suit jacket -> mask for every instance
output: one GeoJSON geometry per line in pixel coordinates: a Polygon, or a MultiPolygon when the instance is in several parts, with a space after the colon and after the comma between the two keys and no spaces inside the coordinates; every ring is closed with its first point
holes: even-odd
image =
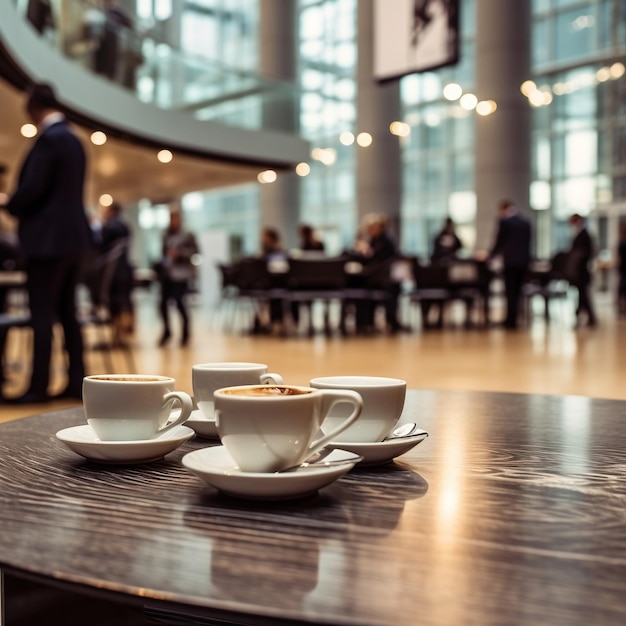
{"type": "Polygon", "coordinates": [[[567,271],[570,282],[577,284],[585,283],[590,281],[591,277],[589,266],[594,254],[594,248],[593,241],[587,229],[583,227],[572,241],[571,248],[569,252],[568,265],[567,271]]]}
{"type": "Polygon", "coordinates": [[[19,220],[18,234],[23,254],[27,258],[35,259],[58,258],[81,255],[92,249],[92,235],[84,210],[83,193],[86,164],[85,152],[79,140],[63,120],[50,125],[38,137],[24,161],[19,177],[17,188],[7,205],[8,211],[19,220]]]}
{"type": "Polygon", "coordinates": [[[530,260],[531,227],[529,222],[525,217],[515,212],[514,214],[500,219],[497,237],[490,256],[501,255],[505,268],[523,268],[527,266],[530,260]]]}

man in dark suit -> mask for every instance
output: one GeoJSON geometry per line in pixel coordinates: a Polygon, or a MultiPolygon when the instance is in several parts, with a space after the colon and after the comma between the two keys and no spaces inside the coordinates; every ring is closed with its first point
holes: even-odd
{"type": "Polygon", "coordinates": [[[503,263],[503,275],[507,310],[504,327],[510,329],[517,329],[518,321],[519,305],[523,283],[530,259],[531,229],[530,222],[519,211],[511,200],[502,200],[499,204],[499,213],[500,217],[498,231],[495,243],[489,257],[501,256],[503,263]]]}
{"type": "Polygon", "coordinates": [[[38,128],[38,136],[23,164],[16,189],[5,205],[9,212],[18,219],[18,234],[27,274],[27,288],[33,328],[33,353],[30,385],[24,395],[6,401],[16,403],[36,403],[47,402],[53,325],[57,320],[61,323],[64,333],[64,343],[68,356],[68,384],[60,396],[78,399],[82,397],[82,380],[84,376],[83,347],[80,328],[75,312],[75,292],[81,260],[92,248],[91,231],[84,211],[83,192],[86,164],[85,152],[77,136],[72,132],[59,108],[53,89],[49,85],[41,84],[31,87],[26,104],[27,114],[38,128]]]}
{"type": "Polygon", "coordinates": [[[587,323],[590,327],[596,327],[597,321],[590,292],[591,282],[590,264],[594,253],[594,245],[589,232],[586,227],[584,218],[578,214],[573,214],[569,221],[574,231],[574,235],[568,256],[567,265],[567,275],[571,284],[577,288],[578,294],[578,304],[576,312],[577,319],[576,326],[581,326],[585,315],[587,323]]]}

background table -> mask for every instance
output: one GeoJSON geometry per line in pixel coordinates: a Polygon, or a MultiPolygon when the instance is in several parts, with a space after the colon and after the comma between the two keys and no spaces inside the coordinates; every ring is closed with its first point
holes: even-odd
{"type": "MultiPolygon", "coordinates": [[[[142,466],[97,466],[75,455],[54,438],[58,429],[83,422],[81,409],[46,414],[0,425],[0,565],[7,575],[17,575],[155,610],[199,614],[199,623],[257,623],[385,625],[516,624],[626,624],[626,403],[575,397],[417,390],[409,392],[403,420],[415,420],[431,437],[391,465],[353,471],[312,498],[286,503],[253,503],[223,497],[183,468],[179,460],[188,451],[211,443],[195,438],[162,461],[142,466]]],[[[52,623],[47,612],[40,623],[52,623]]]]}

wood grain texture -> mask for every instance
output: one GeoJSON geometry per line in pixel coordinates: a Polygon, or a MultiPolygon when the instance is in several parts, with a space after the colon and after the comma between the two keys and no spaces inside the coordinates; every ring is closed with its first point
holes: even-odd
{"type": "Polygon", "coordinates": [[[94,590],[120,593],[119,598],[164,608],[178,606],[208,618],[218,612],[247,625],[258,621],[371,626],[477,624],[626,624],[626,430],[626,402],[566,396],[415,390],[409,392],[403,418],[429,430],[430,438],[394,463],[383,467],[356,469],[310,498],[286,503],[253,503],[223,497],[184,469],[179,461],[186,452],[211,443],[196,438],[161,461],[140,466],[107,467],[89,463],[65,448],[53,435],[60,428],[83,422],[82,409],[63,410],[0,425],[0,566],[10,572],[32,574],[94,590]]]}

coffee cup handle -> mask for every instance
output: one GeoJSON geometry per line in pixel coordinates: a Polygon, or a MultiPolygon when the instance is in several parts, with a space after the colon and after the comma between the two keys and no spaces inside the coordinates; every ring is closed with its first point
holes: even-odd
{"type": "Polygon", "coordinates": [[[260,375],[260,384],[273,384],[280,385],[284,384],[283,378],[279,374],[273,373],[268,373],[260,375]]]}
{"type": "Polygon", "coordinates": [[[355,422],[361,414],[363,406],[363,401],[361,395],[356,392],[349,390],[322,390],[321,393],[323,394],[321,411],[322,423],[335,405],[341,403],[346,403],[353,404],[354,408],[352,412],[339,426],[328,433],[312,442],[309,449],[309,454],[313,454],[321,449],[334,439],[338,435],[355,422]]]}
{"type": "Polygon", "coordinates": [[[190,396],[186,392],[173,391],[164,395],[163,400],[163,408],[169,405],[170,407],[177,401],[179,401],[181,405],[181,414],[174,420],[168,421],[165,426],[157,431],[157,436],[168,431],[176,426],[185,422],[189,417],[193,409],[193,402],[190,396]]]}

